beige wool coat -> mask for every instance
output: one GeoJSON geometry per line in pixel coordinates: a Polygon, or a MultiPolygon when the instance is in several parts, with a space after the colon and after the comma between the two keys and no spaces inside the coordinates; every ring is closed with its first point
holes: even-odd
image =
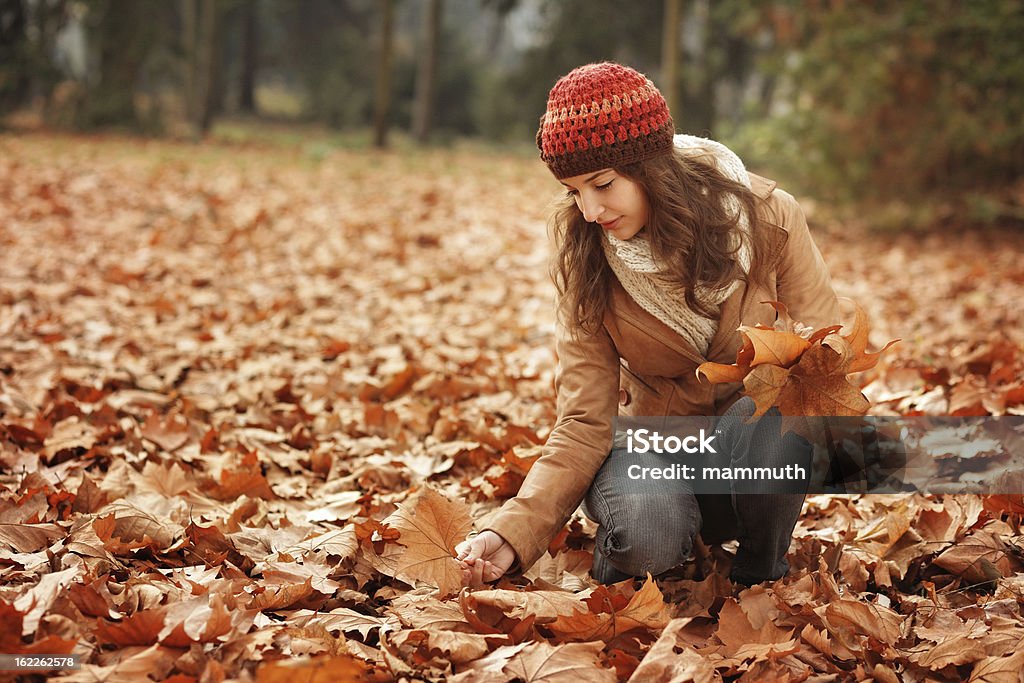
{"type": "Polygon", "coordinates": [[[809,232],[804,213],[791,195],[777,187],[775,182],[750,173],[752,191],[762,200],[756,229],[769,230],[772,248],[754,258],[769,258],[768,288],[741,284],[721,305],[718,329],[705,358],[672,329],[639,306],[614,279],[611,301],[599,332],[575,339],[560,325],[556,342],[558,365],[556,373],[557,420],[538,460],[534,463],[517,496],[507,502],[480,525],[499,534],[516,550],[516,568],[526,569],[536,562],[578,507],[612,446],[612,419],[617,415],[664,415],[707,416],[720,415],[739,398],[742,383],[713,385],[696,377],[695,368],[706,360],[732,364],[743,340],[737,330],[740,325],[773,324],[775,309],[759,302],[774,300],[786,303],[793,319],[816,328],[840,323],[838,302],[824,261],[809,232]]]}

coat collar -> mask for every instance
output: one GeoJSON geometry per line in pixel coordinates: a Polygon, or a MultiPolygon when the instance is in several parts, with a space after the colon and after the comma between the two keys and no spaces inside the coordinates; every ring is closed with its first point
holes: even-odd
{"type": "MultiPolygon", "coordinates": [[[[719,357],[727,349],[736,331],[751,309],[760,302],[747,300],[748,285],[743,281],[721,305],[718,328],[709,345],[706,359],[687,341],[667,325],[649,313],[633,300],[613,275],[614,315],[624,318],[647,333],[660,340],[676,352],[698,364],[710,360],[724,361],[719,357]]],[[[772,264],[776,262],[788,238],[788,232],[761,214],[758,227],[769,231],[769,253],[767,257],[772,264]]],[[[761,200],[767,200],[777,186],[776,182],[751,173],[750,178],[753,193],[761,200]]]]}

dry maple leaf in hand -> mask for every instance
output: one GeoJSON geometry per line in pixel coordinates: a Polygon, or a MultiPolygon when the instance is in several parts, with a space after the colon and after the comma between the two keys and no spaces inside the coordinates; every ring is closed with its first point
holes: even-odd
{"type": "Polygon", "coordinates": [[[455,556],[455,544],[464,538],[473,525],[466,504],[449,499],[432,488],[424,487],[403,503],[398,505],[398,510],[384,520],[384,524],[400,533],[399,543],[387,543],[380,554],[366,553],[371,565],[379,572],[414,585],[419,582],[437,586],[442,597],[457,592],[461,585],[461,571],[455,556]]]}
{"type": "Polygon", "coordinates": [[[696,371],[698,376],[703,375],[712,383],[743,382],[745,395],[751,397],[756,405],[755,417],[762,415],[774,406],[784,416],[862,416],[871,405],[856,386],[847,379],[848,375],[873,368],[884,351],[900,339],[890,341],[878,352],[870,353],[866,351],[870,326],[867,315],[859,304],[854,304],[856,312],[852,331],[847,335],[838,334],[843,325],[828,326],[815,331],[806,339],[797,332],[805,327],[790,318],[786,305],[779,302],[769,301],[779,315],[773,328],[741,326],[739,331],[745,340],[733,365],[708,362],[701,364],[696,371]]]}

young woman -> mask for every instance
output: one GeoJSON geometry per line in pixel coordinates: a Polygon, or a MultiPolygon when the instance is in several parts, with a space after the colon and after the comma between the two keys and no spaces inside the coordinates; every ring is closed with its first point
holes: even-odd
{"type": "MultiPolygon", "coordinates": [[[[620,64],[600,63],[579,67],[560,79],[551,90],[537,138],[541,158],[564,187],[568,198],[554,217],[557,250],[553,271],[559,296],[557,339],[557,422],[519,492],[456,549],[466,585],[477,585],[534,564],[579,505],[598,525],[592,575],[607,584],[633,576],[656,575],[686,561],[698,532],[707,543],[740,539],[730,578],[745,585],[780,577],[789,569],[785,557],[804,496],[750,488],[727,495],[699,495],[686,481],[635,481],[624,473],[637,457],[613,445],[612,422],[615,415],[752,416],[753,401],[739,396],[740,384],[712,385],[695,377],[695,368],[706,360],[731,364],[741,343],[739,325],[772,324],[776,314],[764,301],[783,301],[794,319],[814,328],[839,323],[838,305],[826,266],[795,200],[772,181],[747,172],[739,158],[718,142],[674,133],[674,125],[663,96],[646,76],[620,64]]],[[[762,423],[722,431],[718,444],[730,463],[763,466],[783,461],[807,443],[762,423]]]]}

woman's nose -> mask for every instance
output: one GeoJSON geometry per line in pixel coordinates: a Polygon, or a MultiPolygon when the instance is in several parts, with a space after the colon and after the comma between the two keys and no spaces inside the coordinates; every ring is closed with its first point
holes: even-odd
{"type": "Polygon", "coordinates": [[[592,197],[585,197],[581,196],[579,202],[579,207],[586,221],[595,223],[603,211],[603,207],[599,201],[592,197]]]}

